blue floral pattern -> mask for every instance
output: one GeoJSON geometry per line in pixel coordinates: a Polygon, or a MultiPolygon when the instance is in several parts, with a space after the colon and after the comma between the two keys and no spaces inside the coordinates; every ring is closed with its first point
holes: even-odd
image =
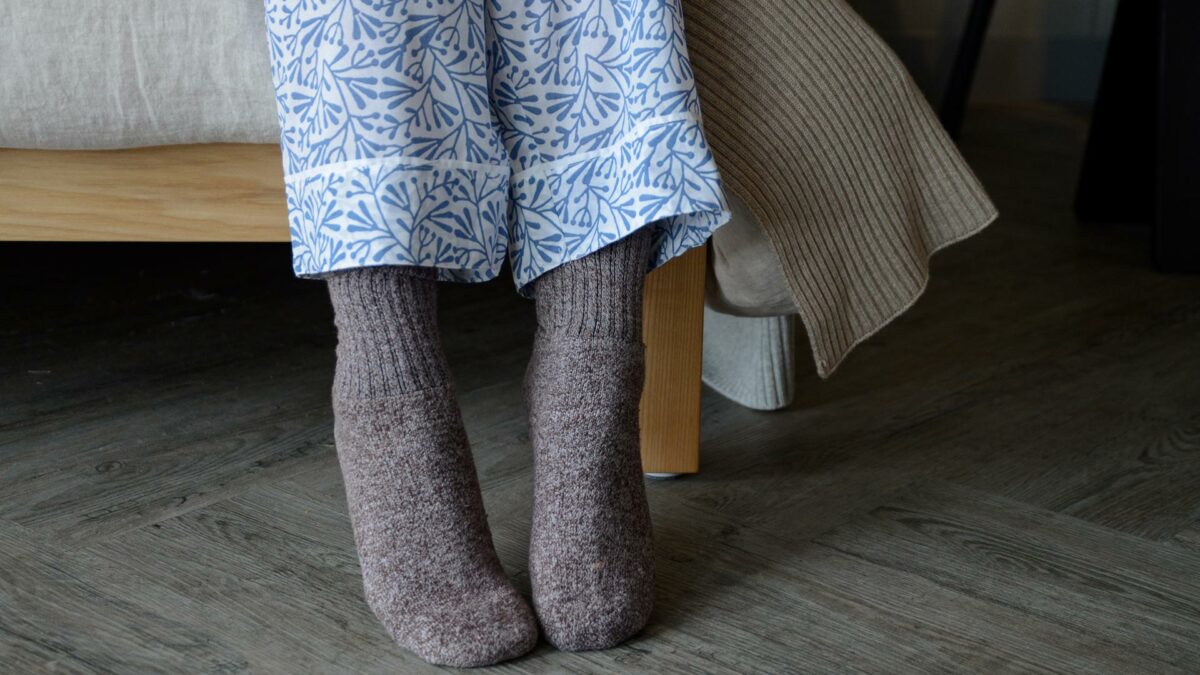
{"type": "Polygon", "coordinates": [[[507,254],[520,290],[553,267],[583,256],[645,225],[655,226],[656,265],[706,240],[730,216],[718,171],[702,131],[699,104],[685,47],[679,0],[264,0],[277,98],[295,272],[302,277],[357,266],[397,264],[435,267],[443,279],[482,281],[496,276],[507,254]]]}

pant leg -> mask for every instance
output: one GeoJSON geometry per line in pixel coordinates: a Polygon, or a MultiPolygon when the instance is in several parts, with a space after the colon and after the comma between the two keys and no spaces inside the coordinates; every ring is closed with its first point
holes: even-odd
{"type": "Polygon", "coordinates": [[[488,3],[493,34],[492,101],[513,166],[510,258],[518,288],[529,295],[532,280],[557,266],[582,257],[647,225],[655,228],[652,265],[658,265],[705,241],[730,216],[717,167],[702,130],[700,105],[685,42],[680,0],[494,0],[488,3]]]}
{"type": "Polygon", "coordinates": [[[409,265],[435,268],[442,279],[477,281],[495,277],[504,259],[508,236],[507,218],[510,166],[490,109],[484,0],[264,0],[273,77],[276,88],[295,273],[305,278],[340,269],[379,265],[409,265]]]}

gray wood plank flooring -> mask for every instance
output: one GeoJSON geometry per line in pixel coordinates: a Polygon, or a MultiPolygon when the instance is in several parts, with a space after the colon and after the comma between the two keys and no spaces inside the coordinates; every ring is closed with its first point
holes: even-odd
{"type": "MultiPolygon", "coordinates": [[[[650,627],[626,645],[606,652],[565,654],[545,645],[497,672],[912,673],[1002,672],[1189,673],[1200,660],[1200,277],[1159,275],[1149,267],[1148,232],[1136,225],[1078,225],[1069,211],[1086,122],[1072,112],[1040,107],[988,107],[973,111],[963,147],[1001,207],[1002,219],[988,231],[937,256],[931,288],[913,310],[861,347],[828,382],[803,371],[796,406],[778,413],[752,412],[705,392],[700,475],[649,484],[660,570],[659,599],[650,627]]],[[[436,671],[392,645],[365,606],[331,435],[329,397],[334,338],[323,285],[292,279],[286,246],[2,244],[0,248],[0,665],[0,673],[371,673],[436,671]]],[[[533,334],[532,307],[503,283],[442,287],[443,329],[500,556],[519,589],[528,591],[527,553],[532,477],[520,382],[533,334]]]]}

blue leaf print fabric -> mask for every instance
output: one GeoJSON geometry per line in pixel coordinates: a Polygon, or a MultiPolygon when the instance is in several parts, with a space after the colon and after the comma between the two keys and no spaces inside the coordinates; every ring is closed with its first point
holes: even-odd
{"type": "Polygon", "coordinates": [[[436,268],[441,279],[477,282],[495,277],[508,256],[519,289],[560,264],[582,257],[644,226],[655,227],[655,266],[701,243],[730,217],[719,174],[702,129],[699,103],[686,50],[679,0],[264,0],[278,107],[295,273],[300,276],[370,265],[415,265],[436,268]]]}

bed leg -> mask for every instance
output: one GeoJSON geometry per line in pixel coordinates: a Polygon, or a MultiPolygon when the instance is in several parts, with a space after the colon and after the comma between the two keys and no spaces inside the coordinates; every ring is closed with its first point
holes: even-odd
{"type": "Polygon", "coordinates": [[[640,412],[642,462],[644,471],[650,477],[662,478],[697,472],[699,467],[700,409],[704,289],[706,273],[706,247],[697,247],[665,264],[648,275],[645,289],[643,338],[646,345],[646,376],[640,412]]]}

